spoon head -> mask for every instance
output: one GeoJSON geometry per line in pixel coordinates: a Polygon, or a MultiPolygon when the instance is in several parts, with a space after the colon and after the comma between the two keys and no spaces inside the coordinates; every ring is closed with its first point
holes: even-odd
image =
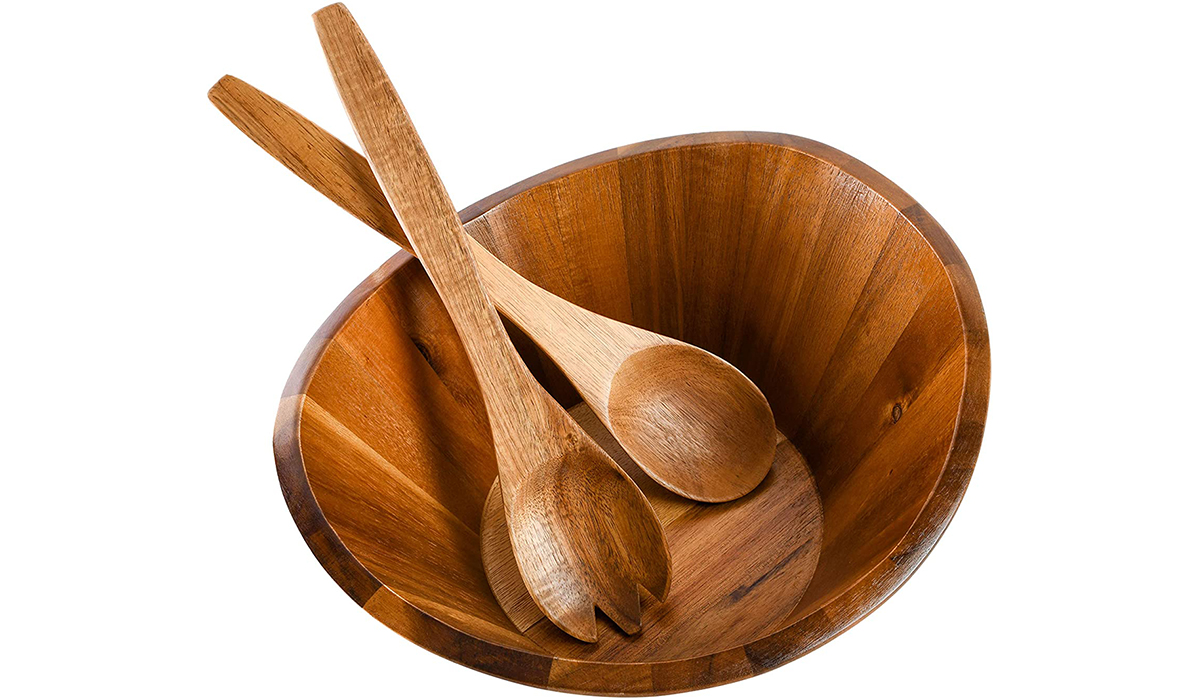
{"type": "Polygon", "coordinates": [[[724,502],[747,494],[764,479],[773,461],[776,446],[774,416],[763,394],[745,375],[717,356],[693,346],[672,344],[645,348],[626,359],[614,376],[608,402],[609,427],[622,446],[651,477],[668,489],[684,497],[703,502],[724,502]]]}
{"type": "Polygon", "coordinates": [[[518,488],[506,510],[510,539],[521,576],[532,598],[545,615],[560,628],[580,640],[594,642],[597,638],[595,608],[599,608],[629,635],[641,630],[639,585],[661,601],[667,596],[670,579],[670,560],[662,527],[649,502],[628,476],[589,439],[553,463],[531,471],[518,488]]]}

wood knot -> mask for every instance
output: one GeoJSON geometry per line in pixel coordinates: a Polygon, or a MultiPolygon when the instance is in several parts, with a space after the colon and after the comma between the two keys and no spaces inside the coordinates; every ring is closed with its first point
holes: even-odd
{"type": "Polygon", "coordinates": [[[432,355],[426,345],[416,338],[409,338],[419,353],[423,356],[426,361],[432,368],[433,364],[432,355]]]}
{"type": "Polygon", "coordinates": [[[898,402],[893,405],[891,413],[892,423],[895,424],[901,419],[903,412],[903,407],[901,403],[898,402]]]}

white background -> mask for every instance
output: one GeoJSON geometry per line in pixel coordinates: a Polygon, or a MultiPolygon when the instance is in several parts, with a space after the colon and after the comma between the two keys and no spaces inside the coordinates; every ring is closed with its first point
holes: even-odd
{"type": "MultiPolygon", "coordinates": [[[[989,320],[993,358],[990,413],[976,472],[955,521],[920,571],[889,602],[830,645],[770,674],[700,693],[704,697],[925,698],[1031,696],[1196,697],[1197,409],[1197,74],[1196,17],[1191,3],[799,3],[460,3],[351,0],[349,5],[389,69],[452,196],[460,206],[556,164],[609,147],[679,133],[732,129],[782,131],[821,140],[865,161],[911,192],[952,234],[973,268],[989,320]]],[[[21,3],[4,10],[0,285],[4,304],[0,396],[3,545],[0,696],[57,697],[550,697],[543,692],[485,676],[425,652],[369,617],[341,592],[305,547],[280,496],[269,442],[278,396],[300,349],[344,295],[394,251],[392,245],[310,190],[237,132],[206,100],[206,89],[228,71],[262,88],[353,143],[308,16],[320,4],[206,1],[182,3],[21,3]]]]}

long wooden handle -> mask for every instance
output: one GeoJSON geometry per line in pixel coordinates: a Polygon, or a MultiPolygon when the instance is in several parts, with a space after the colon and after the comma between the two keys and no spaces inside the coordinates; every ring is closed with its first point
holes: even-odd
{"type": "MultiPolygon", "coordinates": [[[[226,75],[209,90],[209,98],[228,119],[252,140],[300,178],[351,214],[410,253],[414,250],[379,184],[368,160],[342,141],[278,100],[237,78],[226,75]]],[[[476,240],[468,235],[468,243],[483,278],[487,292],[500,311],[523,328],[531,325],[527,305],[531,298],[541,304],[560,302],[557,298],[547,299],[540,289],[501,262],[476,240]]]]}
{"type": "Polygon", "coordinates": [[[373,170],[391,206],[447,308],[475,369],[488,410],[494,437],[521,441],[522,422],[536,421],[541,391],[519,358],[483,288],[461,221],[404,107],[378,59],[351,14],[340,3],[323,9],[314,15],[318,33],[341,98],[373,170]],[[513,401],[528,404],[514,407],[513,401]]]}
{"type": "Polygon", "coordinates": [[[378,183],[367,159],[342,141],[278,100],[235,77],[226,75],[209,90],[208,96],[215,106],[248,137],[304,181],[358,219],[411,253],[413,249],[378,183]]]}
{"type": "MultiPolygon", "coordinates": [[[[367,159],[342,141],[278,100],[237,78],[226,75],[209,90],[209,98],[228,119],[252,140],[300,178],[351,214],[410,253],[414,250],[378,182],[367,159]]],[[[501,313],[532,336],[537,343],[562,361],[562,353],[573,351],[556,348],[555,339],[563,336],[571,319],[582,314],[552,316],[544,313],[545,309],[566,303],[529,281],[503,263],[474,238],[468,236],[468,243],[490,299],[501,313]],[[544,328],[546,320],[555,321],[560,327],[544,328]]]]}

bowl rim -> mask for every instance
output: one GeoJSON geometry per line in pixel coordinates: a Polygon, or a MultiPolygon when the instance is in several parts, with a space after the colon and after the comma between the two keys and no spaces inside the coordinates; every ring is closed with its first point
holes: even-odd
{"type": "Polygon", "coordinates": [[[520,193],[571,174],[641,154],[714,145],[768,145],[797,151],[840,169],[881,196],[920,233],[940,261],[951,283],[962,325],[966,357],[962,392],[950,447],[937,482],[911,527],[889,554],[840,595],[788,626],[742,646],[682,660],[613,663],[566,659],[477,638],[422,611],[373,576],[344,545],[321,511],[307,479],[300,444],[300,422],[307,388],[331,340],[354,312],[406,265],[420,263],[401,250],[357,286],[318,329],[298,359],[281,396],[273,442],[278,477],[287,506],[310,549],[327,572],[360,607],[409,640],[440,656],[485,673],[532,686],[585,694],[655,695],[694,690],[728,683],[771,670],[811,652],[850,628],[893,595],[924,561],[952,519],[968,485],[980,449],[987,409],[990,379],[990,352],[986,320],[975,280],[963,256],[948,234],[919,203],[882,174],[839,150],[806,138],[779,133],[730,131],[693,134],[656,139],[602,151],[544,171],[482,199],[459,212],[467,223],[520,193]]]}

